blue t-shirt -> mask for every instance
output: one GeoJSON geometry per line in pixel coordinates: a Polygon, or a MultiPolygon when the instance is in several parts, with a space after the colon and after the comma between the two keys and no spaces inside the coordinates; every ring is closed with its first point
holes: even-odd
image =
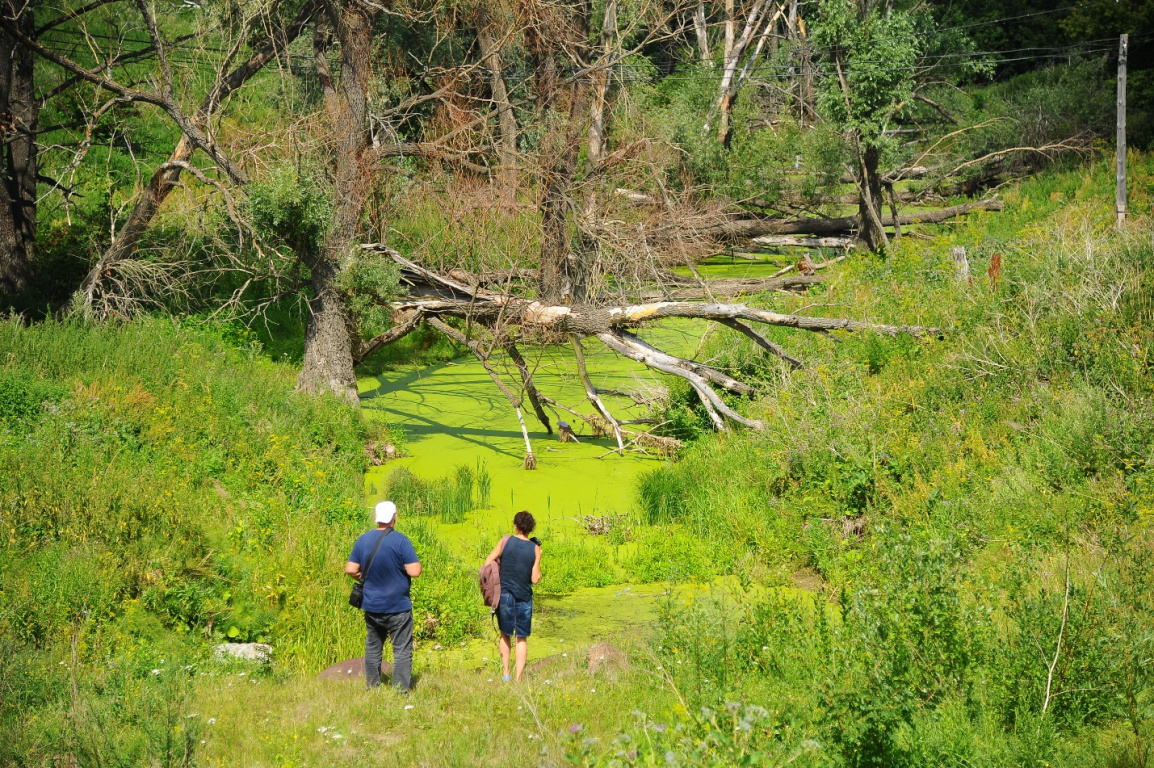
{"type": "Polygon", "coordinates": [[[373,559],[369,571],[365,574],[364,567],[379,537],[384,533],[384,529],[374,529],[358,537],[348,561],[357,563],[361,566],[364,582],[362,610],[377,613],[398,613],[411,610],[410,587],[411,580],[403,566],[420,562],[410,539],[395,530],[384,537],[373,559]]]}

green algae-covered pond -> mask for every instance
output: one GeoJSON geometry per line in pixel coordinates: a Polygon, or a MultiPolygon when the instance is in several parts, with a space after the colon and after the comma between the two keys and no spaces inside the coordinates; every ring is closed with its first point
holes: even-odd
{"type": "MultiPolygon", "coordinates": [[[[613,437],[592,438],[585,424],[563,411],[558,414],[576,430],[581,443],[561,443],[537,422],[526,402],[524,412],[537,461],[537,470],[523,470],[524,442],[515,413],[476,358],[465,356],[431,366],[403,366],[358,382],[365,416],[404,429],[405,455],[370,471],[365,480],[369,503],[386,497],[389,475],[402,466],[425,480],[444,477],[459,466],[484,467],[492,483],[488,507],[471,511],[460,524],[434,523],[444,541],[467,562],[480,561],[500,535],[508,532],[514,512],[527,508],[536,516],[546,551],[531,658],[540,658],[653,620],[658,596],[667,593],[663,585],[622,583],[574,590],[564,595],[549,596],[549,541],[558,537],[584,537],[578,518],[587,515],[612,516],[634,511],[637,476],[660,465],[663,460],[634,452],[616,453],[613,437]]],[[[580,412],[594,414],[576,372],[572,348],[522,349],[541,393],[580,412]]],[[[594,340],[585,342],[588,371],[598,389],[650,393],[666,386],[658,374],[609,351],[594,340]]],[[[681,321],[641,330],[642,337],[672,353],[694,357],[707,326],[701,322],[681,321]]],[[[777,265],[721,257],[700,267],[712,277],[759,277],[777,270],[777,265]]],[[[462,649],[444,649],[443,663],[478,663],[493,650],[489,641],[474,641],[462,649]]],[[[650,415],[627,397],[603,396],[614,417],[624,420],[650,415]]],[[[520,383],[514,370],[497,369],[511,387],[520,383]]],[[[556,426],[558,412],[548,413],[556,426]]]]}

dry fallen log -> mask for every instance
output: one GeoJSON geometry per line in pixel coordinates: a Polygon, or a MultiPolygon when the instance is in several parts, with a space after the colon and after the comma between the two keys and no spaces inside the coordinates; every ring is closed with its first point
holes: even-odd
{"type": "Polygon", "coordinates": [[[847,248],[852,247],[853,239],[849,237],[806,237],[787,235],[766,235],[752,238],[753,242],[760,245],[776,247],[824,247],[847,248]]]}
{"type": "MultiPolygon", "coordinates": [[[[857,215],[833,218],[791,219],[734,219],[718,225],[707,233],[715,238],[724,241],[739,241],[757,237],[777,235],[809,235],[817,237],[836,236],[857,231],[861,226],[857,215]]],[[[1000,211],[1003,205],[999,199],[962,204],[941,209],[904,214],[896,218],[899,226],[922,223],[939,223],[977,210],[1000,211]]],[[[882,226],[894,226],[895,220],[893,215],[881,217],[882,226]]]]}
{"type": "MultiPolygon", "coordinates": [[[[443,276],[411,261],[384,245],[370,244],[361,247],[393,260],[401,269],[402,296],[391,304],[407,321],[386,335],[393,342],[417,326],[419,317],[454,340],[467,346],[477,357],[516,410],[526,443],[526,468],[536,464],[518,400],[497,375],[480,345],[443,321],[453,316],[488,329],[497,339],[509,338],[508,327],[520,327],[520,337],[554,341],[568,336],[579,356],[579,373],[589,399],[599,413],[593,417],[567,410],[617,438],[618,452],[624,448],[622,436],[628,434],[609,413],[589,377],[580,340],[594,336],[608,348],[657,371],[685,379],[695,391],[717,430],[725,430],[729,421],[757,429],[765,427],[761,421],[738,414],[713,389],[717,386],[748,397],[756,393],[753,387],[716,368],[664,352],[635,335],[632,330],[666,318],[700,319],[715,322],[743,333],[762,348],[798,368],[802,363],[755,330],[757,324],[785,327],[828,335],[834,331],[871,331],[888,335],[909,334],[918,337],[939,333],[937,329],[911,325],[896,325],[837,318],[784,314],[739,303],[688,301],[657,301],[605,306],[595,304],[565,305],[544,303],[510,293],[494,292],[476,283],[470,284],[456,276],[443,276]]],[[[513,359],[540,419],[547,424],[539,405],[557,403],[537,392],[529,368],[510,343],[503,349],[513,359]]],[[[766,280],[732,282],[737,285],[766,284],[766,280]]],[[[791,278],[812,285],[814,276],[791,278]]],[[[703,292],[714,294],[714,289],[702,286],[703,292]]]]}

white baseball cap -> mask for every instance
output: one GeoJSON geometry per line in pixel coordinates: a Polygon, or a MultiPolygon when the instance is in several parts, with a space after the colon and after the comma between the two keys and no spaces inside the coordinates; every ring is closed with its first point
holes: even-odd
{"type": "Polygon", "coordinates": [[[397,513],[396,505],[392,501],[384,500],[375,505],[375,514],[376,522],[387,524],[393,522],[397,513]]]}

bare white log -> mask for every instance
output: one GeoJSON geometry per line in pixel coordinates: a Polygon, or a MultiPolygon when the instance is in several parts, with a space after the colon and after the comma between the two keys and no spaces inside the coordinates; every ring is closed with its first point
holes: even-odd
{"type": "Polygon", "coordinates": [[[713,390],[703,376],[686,365],[686,361],[663,352],[643,343],[638,338],[627,333],[601,333],[596,336],[609,348],[627,357],[656,370],[683,378],[694,388],[718,431],[726,431],[727,427],[720,414],[737,423],[756,429],[762,429],[765,425],[759,421],[745,418],[731,409],[713,390]]]}
{"type": "MultiPolygon", "coordinates": [[[[758,23],[767,0],[756,0],[747,18],[740,37],[731,43],[734,20],[731,11],[727,23],[727,32],[725,66],[714,109],[720,111],[719,126],[719,138],[723,141],[728,130],[729,105],[732,98],[732,87],[738,64],[758,27],[758,23]]],[[[707,118],[702,131],[702,135],[707,135],[711,127],[711,120],[707,118]]],[[[732,9],[731,4],[727,4],[727,9],[732,9]]]]}
{"type": "Polygon", "coordinates": [[[584,351],[580,340],[576,334],[570,334],[570,338],[575,354],[578,373],[586,392],[586,396],[598,411],[610,424],[620,451],[624,449],[620,426],[608,410],[599,396],[596,388],[590,380],[585,362],[584,351]]]}
{"type": "Polygon", "coordinates": [[[825,247],[848,248],[852,246],[854,240],[849,237],[809,237],[782,235],[766,235],[753,238],[751,242],[761,245],[775,247],[825,247]]]}
{"type": "Polygon", "coordinates": [[[693,21],[699,52],[700,59],[702,63],[708,65],[711,63],[710,56],[704,4],[703,0],[698,0],[696,8],[693,17],[693,21]]]}

